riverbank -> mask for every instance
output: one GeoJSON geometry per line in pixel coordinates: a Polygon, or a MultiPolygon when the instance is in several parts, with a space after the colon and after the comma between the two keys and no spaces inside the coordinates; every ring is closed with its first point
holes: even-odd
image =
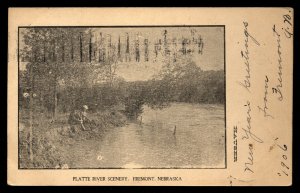
{"type": "Polygon", "coordinates": [[[33,152],[33,163],[29,158],[29,117],[27,116],[20,117],[19,124],[19,168],[54,168],[58,169],[69,168],[71,164],[69,159],[65,155],[69,148],[75,144],[87,140],[95,140],[100,139],[107,130],[125,125],[127,121],[125,116],[117,111],[108,110],[106,111],[89,114],[89,118],[95,121],[97,127],[92,130],[84,131],[79,129],[74,133],[70,131],[70,127],[67,122],[69,114],[63,113],[59,113],[55,121],[48,118],[43,114],[34,114],[33,126],[32,130],[33,130],[32,148],[33,152]]]}
{"type": "MultiPolygon", "coordinates": [[[[171,103],[168,107],[161,109],[155,109],[145,106],[142,114],[138,117],[137,121],[129,121],[120,113],[105,112],[91,114],[90,117],[95,120],[98,119],[102,124],[94,131],[79,131],[73,136],[69,134],[67,125],[62,124],[63,119],[67,117],[58,118],[57,123],[52,123],[50,128],[43,134],[37,135],[40,137],[45,136],[45,140],[41,140],[37,149],[35,163],[28,168],[119,168],[221,168],[225,168],[225,128],[224,105],[218,104],[201,104],[179,103],[171,103]],[[44,146],[43,141],[47,141],[51,144],[48,148],[41,148],[44,146]],[[176,125],[176,132],[173,131],[176,125]]],[[[30,165],[23,159],[21,161],[23,168],[30,165]]]]}

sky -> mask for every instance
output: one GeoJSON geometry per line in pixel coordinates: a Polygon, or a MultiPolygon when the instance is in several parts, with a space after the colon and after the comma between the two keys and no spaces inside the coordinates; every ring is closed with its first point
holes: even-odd
{"type": "MultiPolygon", "coordinates": [[[[156,27],[128,28],[121,27],[123,28],[92,28],[93,34],[93,41],[100,40],[100,32],[104,38],[105,36],[107,42],[110,34],[112,44],[117,45],[120,36],[121,48],[121,52],[125,53],[127,34],[128,34],[130,41],[131,62],[120,62],[116,71],[117,75],[122,77],[128,81],[147,80],[152,78],[152,76],[159,72],[159,71],[164,64],[163,59],[164,58],[162,52],[156,59],[154,51],[154,43],[158,42],[160,38],[162,42],[162,49],[163,51],[164,30],[167,30],[167,36],[168,42],[172,42],[173,39],[176,39],[178,51],[181,47],[181,39],[184,38],[192,39],[192,35],[191,30],[193,30],[195,39],[201,36],[203,43],[203,49],[202,54],[195,53],[187,56],[199,66],[203,70],[224,70],[224,27],[196,27],[156,27]],[[140,44],[140,52],[141,58],[139,62],[136,62],[134,54],[135,52],[134,42],[138,37],[140,44]],[[149,61],[145,62],[144,55],[144,39],[148,39],[149,43],[149,61]]],[[[24,70],[24,64],[20,64],[20,70],[24,70]]],[[[196,46],[195,49],[199,49],[196,46]]]]}

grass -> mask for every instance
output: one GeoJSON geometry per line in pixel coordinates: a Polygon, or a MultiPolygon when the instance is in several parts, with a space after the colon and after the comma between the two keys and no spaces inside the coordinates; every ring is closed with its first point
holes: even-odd
{"type": "Polygon", "coordinates": [[[85,131],[81,130],[79,125],[75,131],[76,132],[71,132],[70,127],[67,122],[69,114],[63,113],[58,113],[55,120],[49,119],[49,117],[42,113],[34,113],[33,128],[33,138],[32,142],[33,156],[33,163],[29,158],[29,119],[28,112],[24,111],[20,113],[19,126],[19,164],[20,168],[54,168],[61,169],[68,168],[68,163],[73,161],[65,158],[63,152],[68,151],[68,147],[75,143],[79,143],[85,140],[101,138],[107,129],[118,127],[125,125],[127,120],[123,114],[114,110],[108,110],[89,114],[89,118],[95,121],[96,127],[91,130],[85,131]]]}

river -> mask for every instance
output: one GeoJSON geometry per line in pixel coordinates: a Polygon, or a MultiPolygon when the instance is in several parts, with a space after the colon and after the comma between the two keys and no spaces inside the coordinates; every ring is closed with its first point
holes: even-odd
{"type": "Polygon", "coordinates": [[[88,140],[84,142],[73,145],[71,149],[73,160],[70,168],[225,168],[225,129],[224,106],[212,104],[198,104],[174,103],[169,107],[159,110],[154,110],[148,107],[144,107],[144,112],[138,119],[137,123],[130,123],[125,126],[109,129],[100,140],[88,140]]]}

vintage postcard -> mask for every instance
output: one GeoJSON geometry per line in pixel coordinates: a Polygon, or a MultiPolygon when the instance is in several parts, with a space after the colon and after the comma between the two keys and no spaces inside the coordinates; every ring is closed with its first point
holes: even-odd
{"type": "Polygon", "coordinates": [[[135,186],[139,185],[158,186],[290,186],[292,182],[292,138],[293,36],[294,14],[292,8],[10,8],[9,12],[8,108],[8,185],[64,185],[135,186]]]}

